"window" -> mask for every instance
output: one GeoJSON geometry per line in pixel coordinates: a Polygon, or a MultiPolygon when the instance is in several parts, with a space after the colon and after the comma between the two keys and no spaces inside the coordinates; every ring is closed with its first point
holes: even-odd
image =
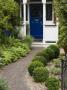
{"type": "Polygon", "coordinates": [[[30,2],[41,2],[43,0],[30,0],[30,2]]]}
{"type": "Polygon", "coordinates": [[[52,4],[46,4],[46,20],[52,20],[52,4]]]}
{"type": "Polygon", "coordinates": [[[52,0],[47,0],[46,5],[46,20],[48,21],[52,21],[53,16],[52,11],[52,0]]]}
{"type": "Polygon", "coordinates": [[[28,6],[26,4],[26,21],[28,21],[28,6]]]}
{"type": "MultiPolygon", "coordinates": [[[[26,21],[28,21],[28,6],[26,4],[26,21]]],[[[22,18],[21,18],[23,22],[24,15],[23,14],[24,13],[23,10],[23,4],[21,9],[22,11],[21,10],[22,13],[22,18]]]]}
{"type": "Polygon", "coordinates": [[[21,18],[23,22],[23,4],[21,9],[22,11],[21,10],[22,14],[21,12],[22,18],[21,18]]]}

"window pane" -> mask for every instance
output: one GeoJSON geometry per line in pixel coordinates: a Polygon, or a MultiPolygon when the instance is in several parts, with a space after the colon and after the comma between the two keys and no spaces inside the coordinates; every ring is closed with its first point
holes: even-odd
{"type": "Polygon", "coordinates": [[[46,4],[46,20],[52,20],[52,4],[46,4]]]}
{"type": "Polygon", "coordinates": [[[23,20],[23,4],[21,9],[22,11],[21,10],[22,13],[22,22],[23,20]]]}
{"type": "Polygon", "coordinates": [[[43,0],[30,0],[30,2],[41,2],[43,0]]]}
{"type": "Polygon", "coordinates": [[[42,15],[43,13],[42,5],[40,4],[32,4],[31,3],[30,8],[31,17],[38,17],[42,18],[44,16],[42,15]],[[33,12],[32,13],[32,11],[33,11],[33,12]]]}
{"type": "Polygon", "coordinates": [[[28,6],[26,4],[26,21],[28,21],[28,6]]]}
{"type": "Polygon", "coordinates": [[[45,0],[48,2],[52,2],[54,0],[45,0]]]}

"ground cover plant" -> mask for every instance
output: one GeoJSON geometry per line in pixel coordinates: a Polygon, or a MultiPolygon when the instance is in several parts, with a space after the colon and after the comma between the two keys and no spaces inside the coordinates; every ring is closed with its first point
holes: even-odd
{"type": "MultiPolygon", "coordinates": [[[[28,40],[28,45],[26,41],[27,37],[23,40],[25,41],[23,41],[19,39],[17,39],[13,37],[9,37],[7,40],[5,46],[4,44],[0,44],[0,67],[1,67],[8,64],[16,61],[22,57],[26,56],[27,52],[28,54],[31,49],[30,50],[30,46],[28,46],[29,42],[28,40]]],[[[30,40],[30,45],[32,43],[30,40]]],[[[30,38],[30,37],[29,36],[29,38],[30,38]]]]}
{"type": "Polygon", "coordinates": [[[49,90],[59,90],[60,86],[59,83],[60,85],[60,81],[61,67],[61,61],[59,57],[60,53],[60,50],[58,46],[56,45],[50,45],[50,46],[38,53],[37,54],[33,59],[31,64],[29,65],[28,69],[29,73],[30,73],[30,69],[32,72],[32,75],[30,74],[31,75],[33,78],[35,82],[40,82],[41,83],[45,82],[45,84],[48,89],[49,90]],[[34,63],[34,68],[32,71],[31,67],[32,64],[33,67],[32,63],[34,63]],[[43,66],[42,66],[38,64],[39,62],[43,64],[43,66]],[[37,62],[37,66],[36,63],[35,62],[37,62]]]}
{"type": "Polygon", "coordinates": [[[0,79],[0,90],[9,90],[9,88],[7,84],[6,80],[2,79],[0,79]]]}
{"type": "Polygon", "coordinates": [[[60,84],[58,79],[54,77],[49,77],[46,82],[46,86],[48,87],[48,90],[59,90],[59,88],[60,84]]]}

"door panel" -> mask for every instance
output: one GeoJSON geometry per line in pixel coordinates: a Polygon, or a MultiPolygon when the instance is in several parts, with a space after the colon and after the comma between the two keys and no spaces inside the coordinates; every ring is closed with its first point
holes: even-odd
{"type": "Polygon", "coordinates": [[[34,37],[36,39],[43,39],[43,8],[42,4],[30,4],[30,35],[34,37]]]}

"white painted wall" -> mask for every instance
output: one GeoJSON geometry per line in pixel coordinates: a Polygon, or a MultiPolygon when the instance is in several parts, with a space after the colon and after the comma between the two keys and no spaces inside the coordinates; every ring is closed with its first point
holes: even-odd
{"type": "Polygon", "coordinates": [[[45,36],[45,41],[56,41],[57,43],[58,37],[58,26],[46,26],[45,29],[44,38],[45,36]]]}
{"type": "Polygon", "coordinates": [[[25,34],[24,30],[24,26],[22,26],[24,25],[20,26],[20,31],[18,35],[18,37],[22,38],[26,37],[25,36],[24,32],[25,34]]]}

